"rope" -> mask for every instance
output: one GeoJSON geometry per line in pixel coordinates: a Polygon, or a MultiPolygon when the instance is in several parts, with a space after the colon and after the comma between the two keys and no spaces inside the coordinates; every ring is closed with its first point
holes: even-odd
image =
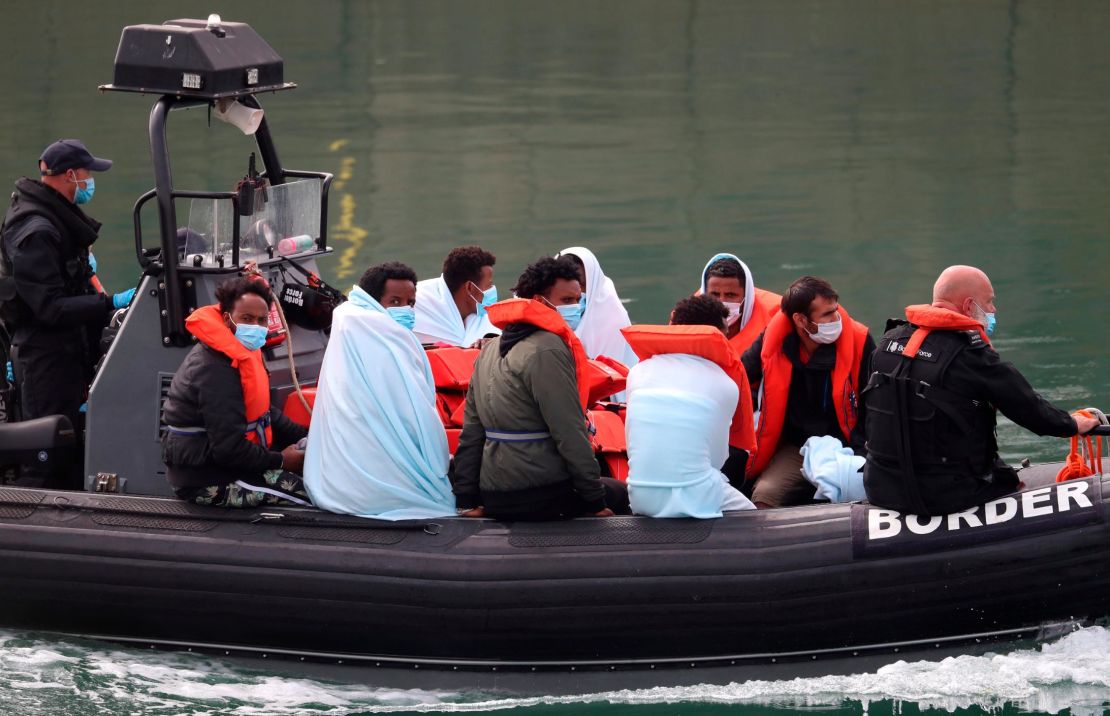
{"type": "MultiPolygon", "coordinates": [[[[281,305],[279,298],[275,295],[274,303],[281,325],[285,331],[287,348],[287,360],[294,389],[299,399],[310,417],[312,414],[312,408],[305,395],[297,374],[294,359],[294,350],[292,333],[281,305]]],[[[256,262],[245,263],[243,269],[244,273],[261,277],[265,280],[256,262]]]]}
{"type": "MultiPolygon", "coordinates": [[[[1083,436],[1076,435],[1071,438],[1070,450],[1066,458],[1065,463],[1056,476],[1056,482],[1060,482],[1103,474],[1103,466],[1102,462],[1104,443],[1110,441],[1089,435],[1083,436]]],[[[1110,424],[1106,415],[1100,410],[1096,408],[1085,408],[1076,412],[1081,415],[1098,419],[1101,425],[1106,425],[1110,424]]]]}
{"type": "Polygon", "coordinates": [[[282,325],[286,332],[287,350],[287,359],[291,377],[295,391],[299,399],[310,417],[312,414],[312,407],[306,398],[298,378],[293,356],[293,348],[292,333],[286,318],[279,299],[275,298],[275,305],[282,325]]]}

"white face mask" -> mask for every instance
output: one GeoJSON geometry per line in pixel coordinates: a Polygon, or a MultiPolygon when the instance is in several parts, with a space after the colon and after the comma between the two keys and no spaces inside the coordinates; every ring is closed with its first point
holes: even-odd
{"type": "Polygon", "coordinates": [[[812,340],[819,344],[830,344],[836,341],[840,337],[842,329],[842,321],[839,314],[834,322],[816,324],[818,329],[816,333],[807,333],[812,340]]]}
{"type": "Polygon", "coordinates": [[[729,316],[726,320],[727,327],[731,328],[740,318],[743,307],[743,301],[739,302],[723,302],[724,306],[728,308],[729,312],[729,316]]]}

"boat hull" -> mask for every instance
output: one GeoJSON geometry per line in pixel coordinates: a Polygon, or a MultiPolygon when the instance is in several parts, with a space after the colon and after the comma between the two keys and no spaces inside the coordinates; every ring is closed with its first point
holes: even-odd
{"type": "Polygon", "coordinates": [[[1060,485],[1031,489],[989,515],[936,522],[893,516],[863,505],[823,505],[733,514],[717,520],[585,519],[562,523],[531,524],[447,518],[414,523],[385,524],[303,510],[227,512],[153,498],[0,489],[0,626],[101,637],[138,644],[400,672],[424,670],[418,682],[428,686],[428,672],[496,675],[494,686],[512,673],[583,684],[587,674],[624,674],[620,683],[662,683],[730,679],[741,673],[785,676],[861,669],[916,654],[962,652],[1001,641],[1036,638],[1043,625],[1108,617],[1110,543],[1101,478],[1060,485]]]}

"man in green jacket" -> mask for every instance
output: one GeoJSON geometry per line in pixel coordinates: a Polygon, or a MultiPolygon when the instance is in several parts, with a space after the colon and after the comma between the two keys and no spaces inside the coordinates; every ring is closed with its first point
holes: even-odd
{"type": "Polygon", "coordinates": [[[577,267],[568,259],[543,258],[526,268],[513,290],[518,297],[488,307],[489,319],[504,332],[484,347],[476,363],[467,394],[464,423],[451,474],[459,514],[470,517],[488,516],[516,520],[555,520],[587,515],[603,517],[629,512],[626,487],[613,479],[602,478],[588,435],[584,409],[585,388],[578,383],[587,358],[571,326],[580,314],[581,287],[577,267]]]}

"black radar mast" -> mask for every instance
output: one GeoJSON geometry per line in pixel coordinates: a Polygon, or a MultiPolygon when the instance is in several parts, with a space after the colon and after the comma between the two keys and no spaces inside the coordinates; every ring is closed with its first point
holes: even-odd
{"type": "MultiPolygon", "coordinates": [[[[146,272],[163,275],[159,286],[163,311],[163,344],[184,345],[190,342],[184,326],[188,308],[183,292],[176,241],[177,221],[174,197],[228,198],[224,195],[174,191],[166,129],[167,116],[172,109],[200,106],[228,107],[235,103],[250,109],[262,109],[255,94],[295,88],[296,84],[284,82],[282,57],[246,23],[222,21],[215,13],[206,20],[186,19],[170,20],[160,25],[144,24],[124,27],[115,59],[113,83],[99,87],[106,91],[119,91],[161,95],[152,108],[149,123],[149,135],[159,219],[161,250],[156,261],[142,250],[138,214],[140,206],[152,195],[142,197],[135,209],[137,252],[146,272]]],[[[283,170],[264,116],[253,131],[269,183],[282,184],[292,173],[283,170]]],[[[323,221],[317,247],[325,248],[323,221]]]]}

